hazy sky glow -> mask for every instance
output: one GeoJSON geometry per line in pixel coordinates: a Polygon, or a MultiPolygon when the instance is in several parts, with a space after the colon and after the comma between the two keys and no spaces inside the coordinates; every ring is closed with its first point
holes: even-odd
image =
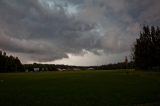
{"type": "Polygon", "coordinates": [[[99,65],[118,62],[123,61],[125,57],[130,55],[131,46],[137,37],[139,33],[140,25],[146,24],[151,25],[160,25],[160,0],[94,0],[0,0],[0,49],[19,57],[23,63],[31,63],[35,62],[48,63],[64,64],[75,65],[99,65]]]}

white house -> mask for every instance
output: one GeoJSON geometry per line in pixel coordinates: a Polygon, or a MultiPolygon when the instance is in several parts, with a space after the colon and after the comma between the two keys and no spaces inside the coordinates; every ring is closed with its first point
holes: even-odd
{"type": "Polygon", "coordinates": [[[34,72],[36,72],[40,71],[40,68],[34,68],[34,72]]]}

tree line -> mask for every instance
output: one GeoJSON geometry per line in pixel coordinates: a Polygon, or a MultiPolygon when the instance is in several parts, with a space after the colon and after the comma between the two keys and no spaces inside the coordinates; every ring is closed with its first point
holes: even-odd
{"type": "Polygon", "coordinates": [[[122,62],[111,64],[99,66],[92,66],[95,67],[96,70],[108,70],[121,69],[134,69],[135,66],[133,61],[131,61],[127,63],[123,62],[122,62]]]}
{"type": "Polygon", "coordinates": [[[14,72],[23,71],[23,69],[24,71],[23,66],[21,62],[18,57],[15,57],[11,55],[12,56],[7,56],[6,52],[4,52],[0,50],[0,72],[14,72]]]}
{"type": "Polygon", "coordinates": [[[85,70],[106,70],[121,69],[133,69],[134,67],[134,63],[132,62],[124,63],[126,62],[121,62],[117,63],[105,65],[97,66],[77,66],[63,65],[47,64],[36,64],[38,63],[30,64],[24,64],[24,67],[25,71],[30,72],[34,72],[34,71],[38,72],[51,71],[77,71],[82,70],[80,71],[85,70]]]}

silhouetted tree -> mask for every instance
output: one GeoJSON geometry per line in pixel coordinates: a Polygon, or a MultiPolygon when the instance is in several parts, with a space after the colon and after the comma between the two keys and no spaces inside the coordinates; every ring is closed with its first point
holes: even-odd
{"type": "Polygon", "coordinates": [[[159,68],[160,66],[160,30],[158,26],[157,28],[153,26],[149,27],[150,26],[145,26],[144,25],[143,30],[140,34],[140,38],[137,39],[134,45],[133,52],[133,57],[135,64],[136,68],[139,69],[144,69],[159,68]]]}
{"type": "Polygon", "coordinates": [[[19,57],[7,56],[6,52],[4,52],[0,51],[0,72],[10,72],[23,71],[23,66],[18,58],[19,57]]]}

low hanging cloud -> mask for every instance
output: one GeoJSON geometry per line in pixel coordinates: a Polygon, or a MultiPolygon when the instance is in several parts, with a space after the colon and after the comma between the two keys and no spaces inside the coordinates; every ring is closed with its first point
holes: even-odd
{"type": "MultiPolygon", "coordinates": [[[[48,62],[66,58],[71,58],[69,54],[80,56],[84,56],[86,54],[85,50],[98,56],[105,56],[111,57],[111,55],[117,55],[117,59],[113,59],[115,62],[120,60],[120,59],[124,58],[124,54],[129,55],[130,51],[130,48],[132,44],[138,36],[141,25],[146,24],[159,26],[160,22],[160,14],[159,0],[147,0],[143,1],[135,0],[131,1],[125,0],[0,0],[0,49],[19,55],[23,62],[33,61],[42,62],[48,62]]],[[[110,58],[108,61],[113,62],[110,58]]]]}

